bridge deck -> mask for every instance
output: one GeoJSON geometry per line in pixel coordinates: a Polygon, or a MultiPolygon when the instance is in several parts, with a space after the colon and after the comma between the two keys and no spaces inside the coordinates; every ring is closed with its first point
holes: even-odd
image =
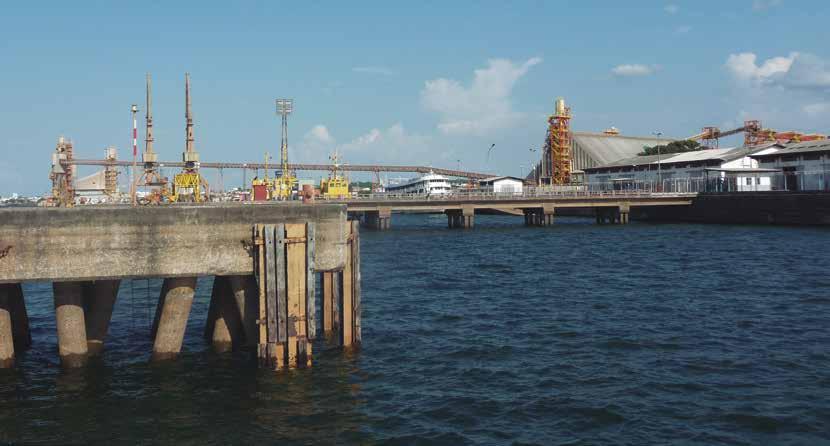
{"type": "Polygon", "coordinates": [[[441,212],[449,210],[470,209],[491,209],[498,210],[531,209],[545,206],[575,208],[639,207],[644,206],[689,206],[697,195],[693,193],[683,194],[676,193],[670,194],[632,194],[606,193],[608,194],[561,195],[496,195],[492,194],[437,196],[428,197],[422,196],[389,196],[377,195],[364,198],[337,200],[330,201],[346,204],[349,211],[376,211],[382,208],[398,211],[416,210],[441,212]]]}

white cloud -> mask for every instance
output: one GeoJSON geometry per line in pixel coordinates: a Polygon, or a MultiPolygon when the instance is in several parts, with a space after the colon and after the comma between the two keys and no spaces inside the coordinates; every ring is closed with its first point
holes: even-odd
{"type": "Polygon", "coordinates": [[[681,25],[683,26],[679,26],[675,29],[675,33],[680,34],[686,34],[690,32],[693,29],[692,26],[686,25],[681,25]]]}
{"type": "Polygon", "coordinates": [[[787,57],[776,57],[768,59],[760,65],[757,64],[757,57],[754,53],[746,52],[745,53],[731,54],[727,59],[725,66],[730,71],[734,78],[740,81],[752,81],[760,83],[765,83],[770,81],[774,76],[789,71],[795,57],[797,57],[797,53],[792,53],[787,57]]]}
{"type": "Polygon", "coordinates": [[[468,87],[455,80],[442,78],[427,81],[421,93],[421,104],[428,110],[436,112],[441,116],[437,129],[446,134],[471,134],[482,135],[497,129],[510,127],[521,118],[522,114],[513,110],[510,97],[516,82],[526,74],[530,68],[540,63],[543,59],[534,57],[519,65],[505,59],[490,59],[486,68],[475,69],[472,84],[468,87]]]}
{"type": "Polygon", "coordinates": [[[429,151],[429,137],[408,132],[400,122],[399,122],[386,129],[374,128],[347,143],[337,146],[345,159],[353,159],[362,162],[373,161],[371,162],[385,163],[405,161],[411,161],[418,158],[418,154],[429,151]]]}
{"type": "Polygon", "coordinates": [[[658,67],[655,65],[650,66],[641,64],[622,64],[614,67],[611,71],[613,75],[621,77],[630,77],[645,76],[653,74],[658,67]]]}
{"type": "Polygon", "coordinates": [[[330,144],[334,142],[333,138],[330,134],[326,126],[319,124],[313,127],[305,134],[304,139],[309,142],[313,142],[326,144],[330,144]]]}
{"type": "Polygon", "coordinates": [[[821,103],[814,103],[806,105],[802,107],[802,111],[808,116],[812,118],[816,118],[824,115],[830,112],[830,103],[826,102],[821,103]]]}
{"type": "Polygon", "coordinates": [[[664,7],[664,11],[669,14],[673,15],[678,13],[679,9],[679,6],[675,4],[669,4],[664,7]]]}
{"type": "Polygon", "coordinates": [[[749,52],[733,54],[728,57],[725,66],[735,80],[744,85],[756,87],[773,86],[788,89],[796,89],[830,91],[830,65],[824,60],[811,54],[792,52],[787,56],[781,56],[770,58],[758,64],[756,54],[749,52]]]}
{"type": "Polygon", "coordinates": [[[754,0],[752,6],[753,11],[764,11],[779,5],[783,2],[780,0],[754,0]]]}
{"type": "Polygon", "coordinates": [[[371,74],[389,76],[396,74],[396,72],[390,68],[381,66],[364,66],[360,67],[353,67],[351,71],[358,73],[371,74]]]}

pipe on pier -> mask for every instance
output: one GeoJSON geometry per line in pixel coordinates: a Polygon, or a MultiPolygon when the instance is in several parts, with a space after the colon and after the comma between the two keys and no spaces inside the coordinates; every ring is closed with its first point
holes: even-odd
{"type": "Polygon", "coordinates": [[[195,292],[197,277],[164,278],[154,322],[153,331],[154,342],[152,356],[152,361],[159,361],[175,358],[180,352],[195,292]]]}
{"type": "Polygon", "coordinates": [[[62,366],[66,368],[74,368],[84,366],[88,358],[88,349],[83,301],[82,282],[53,282],[53,288],[59,352],[62,366]]]}

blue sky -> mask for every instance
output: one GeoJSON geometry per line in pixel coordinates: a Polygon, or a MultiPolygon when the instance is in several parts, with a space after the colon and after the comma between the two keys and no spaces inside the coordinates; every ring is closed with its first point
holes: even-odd
{"type": "MultiPolygon", "coordinates": [[[[335,2],[314,4],[267,2],[64,2],[3,5],[0,22],[0,195],[47,192],[50,154],[59,135],[73,139],[78,158],[102,158],[105,146],[116,146],[122,159],[130,158],[130,104],[137,103],[143,112],[145,72],[153,75],[156,149],[164,160],[178,160],[184,145],[184,71],[192,73],[196,145],[204,161],[249,161],[262,159],[265,150],[277,154],[279,125],[274,109],[274,97],[294,97],[296,110],[290,119],[291,161],[323,161],[337,147],[346,162],[411,163],[518,175],[533,160],[529,149],[543,144],[546,117],[559,95],[573,107],[573,129],[596,132],[613,125],[625,134],[646,135],[656,130],[675,137],[689,136],[708,124],[727,128],[747,118],[761,119],[766,127],[830,133],[830,30],[830,1],[738,0],[733,1],[605,2],[335,2]],[[497,144],[489,163],[485,158],[486,148],[497,144]]],[[[240,180],[225,173],[226,185],[240,180]]]]}

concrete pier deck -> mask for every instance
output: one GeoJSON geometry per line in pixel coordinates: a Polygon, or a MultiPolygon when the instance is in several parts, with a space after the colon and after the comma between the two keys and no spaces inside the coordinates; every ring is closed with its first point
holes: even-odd
{"type": "MultiPolygon", "coordinates": [[[[211,296],[213,310],[206,325],[211,328],[210,338],[218,352],[257,345],[259,352],[270,352],[260,362],[275,368],[310,366],[313,358],[311,343],[315,338],[315,278],[317,273],[354,276],[350,271],[359,264],[356,226],[347,221],[346,207],[341,204],[311,204],[293,203],[236,203],[142,207],[21,208],[0,210],[0,369],[14,366],[15,356],[29,348],[30,338],[22,282],[52,281],[59,354],[64,368],[85,366],[90,356],[101,355],[121,279],[164,278],[153,326],[153,360],[174,359],[180,352],[199,276],[214,276],[216,285],[211,296]],[[276,307],[288,310],[286,319],[263,318],[265,310],[272,316],[276,307]],[[289,333],[286,339],[272,340],[274,332],[289,333]],[[265,289],[266,270],[269,287],[265,289]]],[[[356,308],[336,324],[357,320],[347,327],[356,327],[357,337],[343,337],[339,345],[348,348],[359,342],[359,270],[356,281],[340,294],[357,296],[344,302],[356,302],[356,308]]]]}
{"type": "Polygon", "coordinates": [[[0,283],[14,283],[28,281],[71,281],[158,277],[162,278],[216,275],[225,276],[254,274],[251,250],[252,224],[300,223],[314,222],[318,232],[315,255],[317,271],[340,270],[345,264],[345,243],[349,233],[344,205],[328,204],[270,203],[232,203],[154,207],[135,207],[113,206],[63,208],[17,208],[0,210],[0,283]]]}

